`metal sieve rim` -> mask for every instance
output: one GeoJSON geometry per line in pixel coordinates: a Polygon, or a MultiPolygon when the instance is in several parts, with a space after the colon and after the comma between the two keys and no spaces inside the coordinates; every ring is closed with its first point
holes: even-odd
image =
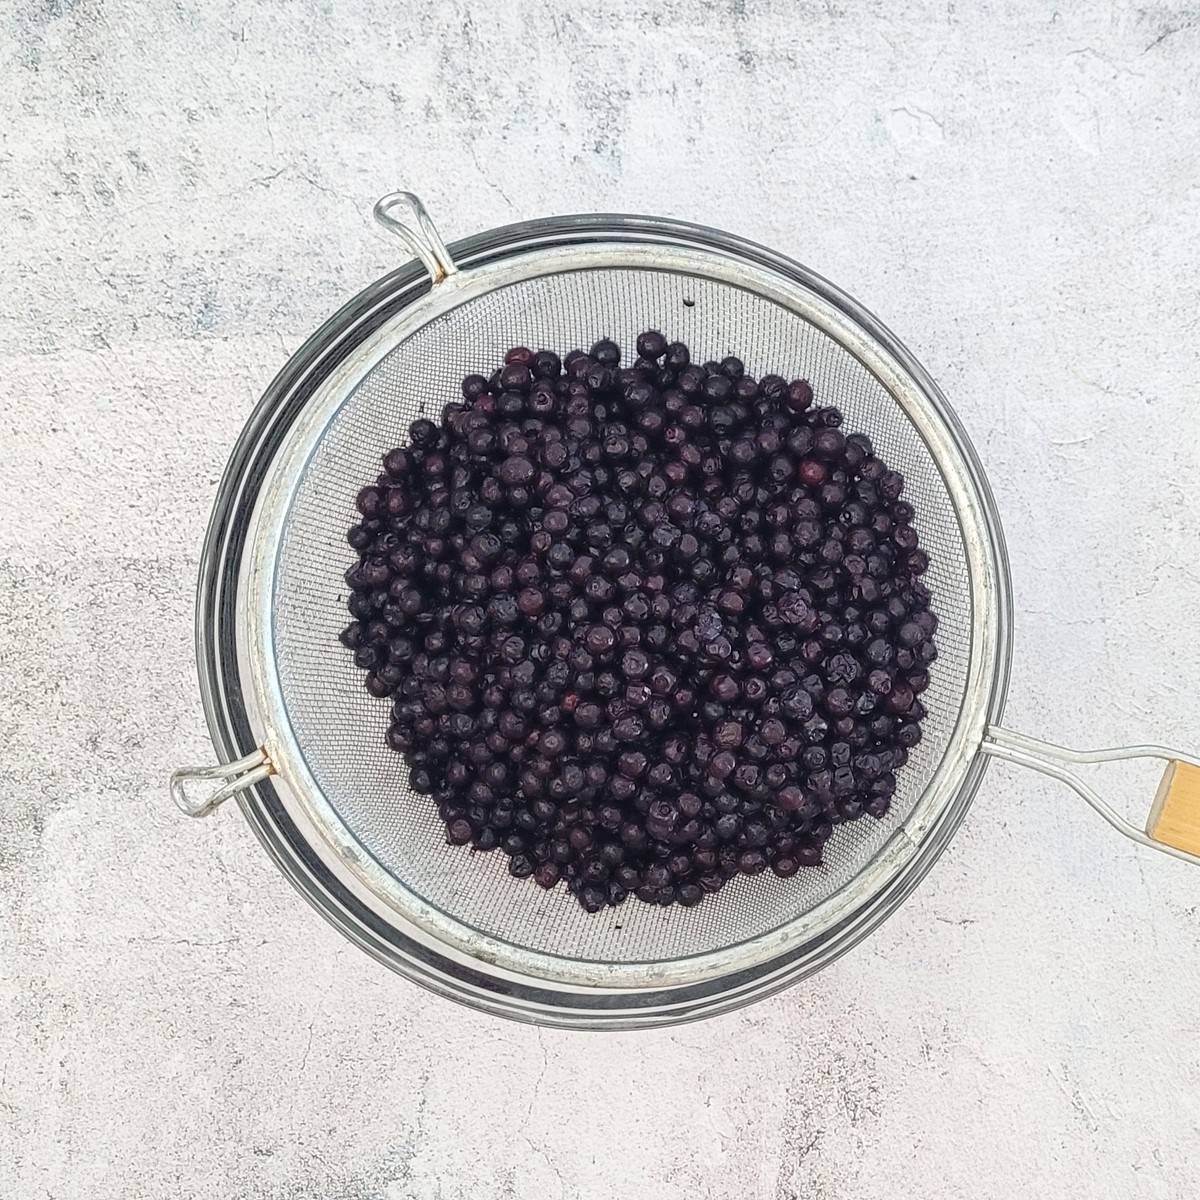
{"type": "MultiPolygon", "coordinates": [[[[982,774],[983,760],[976,753],[983,728],[1000,716],[1009,665],[1008,567],[994,505],[972,448],[935,385],[895,338],[850,299],[803,267],[743,240],[698,227],[643,217],[567,217],[515,226],[457,244],[453,254],[464,267],[505,264],[532,251],[637,241],[642,249],[698,249],[724,262],[775,275],[820,297],[895,362],[938,423],[963,471],[962,483],[972,503],[983,595],[973,605],[995,619],[989,671],[982,664],[982,681],[970,744],[958,746],[961,780],[898,878],[870,896],[815,945],[789,946],[761,961],[732,962],[700,987],[679,979],[649,995],[615,990],[598,1006],[594,982],[569,1001],[560,989],[546,993],[545,981],[503,980],[504,995],[494,992],[495,968],[476,980],[477,955],[456,956],[447,946],[421,945],[411,930],[387,928],[387,914],[364,910],[363,897],[329,869],[269,782],[244,797],[242,809],[285,873],[330,920],[392,967],[458,999],[508,1015],[563,1024],[644,1024],[683,1019],[744,1002],[818,968],[870,931],[925,874],[960,821],[982,774]]],[[[285,434],[310,401],[315,389],[363,338],[430,292],[413,265],[368,288],[306,343],[271,386],[240,439],[223,480],[205,548],[196,634],[206,712],[217,748],[234,757],[256,742],[236,655],[248,647],[236,583],[245,581],[246,520],[285,434]]]]}

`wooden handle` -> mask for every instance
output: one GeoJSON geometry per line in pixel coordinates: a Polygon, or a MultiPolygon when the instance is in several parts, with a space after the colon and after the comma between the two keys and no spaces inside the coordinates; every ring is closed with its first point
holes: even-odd
{"type": "Polygon", "coordinates": [[[1172,760],[1165,770],[1147,821],[1146,832],[1154,840],[1194,855],[1200,855],[1200,768],[1177,760],[1172,760]]]}

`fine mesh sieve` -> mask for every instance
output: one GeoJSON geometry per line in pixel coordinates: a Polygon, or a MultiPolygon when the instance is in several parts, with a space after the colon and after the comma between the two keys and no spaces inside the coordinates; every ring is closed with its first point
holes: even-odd
{"type": "Polygon", "coordinates": [[[576,1025],[662,1023],[742,1003],[817,968],[874,927],[924,874],[960,820],[981,775],[985,751],[1024,761],[1049,752],[1044,745],[996,730],[1007,674],[1008,570],[990,496],[969,445],[931,381],[886,331],[845,296],[794,263],[714,231],[644,218],[571,218],[502,230],[447,251],[417,200],[402,192],[379,202],[377,216],[405,237],[430,272],[423,283],[411,267],[364,293],[309,342],[272,388],[234,455],[208,539],[198,639],[210,718],[218,743],[261,748],[207,774],[230,780],[215,796],[192,802],[177,777],[176,796],[188,811],[208,811],[227,794],[243,790],[243,808],[289,874],[326,914],[388,964],[454,997],[511,1016],[576,1025]],[[738,877],[694,909],[664,909],[633,901],[589,915],[559,887],[549,892],[509,876],[504,858],[449,846],[432,800],[408,790],[405,763],[384,742],[390,704],[371,697],[337,635],[345,620],[346,529],[355,522],[354,496],[419,415],[436,419],[466,373],[488,370],[515,343],[566,351],[608,336],[627,347],[651,326],[689,345],[697,362],[736,353],[751,374],[809,378],[819,403],[839,406],[847,429],[867,432],[883,458],[902,473],[930,570],[925,577],[940,624],[921,744],[912,752],[887,817],[838,825],[821,865],[787,879],[738,877]]]}

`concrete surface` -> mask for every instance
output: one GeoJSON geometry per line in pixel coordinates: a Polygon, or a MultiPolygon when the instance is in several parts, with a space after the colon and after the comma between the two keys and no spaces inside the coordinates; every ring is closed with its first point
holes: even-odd
{"type": "MultiPolygon", "coordinates": [[[[0,1194],[5,1200],[228,1197],[280,1200],[719,1198],[1195,1197],[1200,1177],[1200,872],[1125,844],[1059,785],[994,766],[959,838],[913,900],[868,943],[809,984],[739,1015],[671,1032],[604,1037],[538,1032],[461,1012],[378,969],[322,923],[276,872],[235,812],[191,824],[169,805],[168,767],[210,757],[191,659],[192,584],[207,511],[226,455],[257,395],[297,343],[343,300],[394,264],[400,248],[368,222],[375,196],[402,184],[421,192],[448,236],[548,212],[600,209],[667,213],[727,227],[801,258],[860,297],[906,339],[956,404],[992,476],[1013,556],[1017,651],[1008,718],[1018,728],[1082,745],[1147,737],[1200,744],[1200,503],[1200,14],[1194,6],[665,0],[573,3],[249,4],[11,0],[0,7],[0,1118],[0,1194]]],[[[1154,780],[1136,772],[1114,776],[1116,792],[1139,817],[1154,780]]]]}

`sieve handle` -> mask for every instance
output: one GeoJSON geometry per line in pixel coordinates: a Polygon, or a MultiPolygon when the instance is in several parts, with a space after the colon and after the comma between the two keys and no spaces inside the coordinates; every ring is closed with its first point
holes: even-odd
{"type": "Polygon", "coordinates": [[[457,273],[458,269],[421,200],[412,192],[398,191],[384,196],[374,206],[374,218],[383,226],[403,239],[426,267],[435,285],[457,273]]]}
{"type": "Polygon", "coordinates": [[[259,748],[235,762],[206,767],[183,767],[173,773],[170,780],[170,792],[178,807],[186,814],[193,817],[201,817],[209,815],[228,798],[273,774],[275,769],[265,749],[259,748]],[[224,784],[203,797],[193,797],[189,792],[189,785],[207,780],[225,780],[224,784]]]}
{"type": "Polygon", "coordinates": [[[1141,745],[1081,751],[1061,747],[997,726],[989,727],[981,746],[983,753],[1036,770],[1069,785],[1118,831],[1134,841],[1200,866],[1200,757],[1156,745],[1141,745]],[[1162,759],[1167,764],[1143,831],[1126,820],[1073,770],[1073,766],[1145,758],[1162,759]]]}

